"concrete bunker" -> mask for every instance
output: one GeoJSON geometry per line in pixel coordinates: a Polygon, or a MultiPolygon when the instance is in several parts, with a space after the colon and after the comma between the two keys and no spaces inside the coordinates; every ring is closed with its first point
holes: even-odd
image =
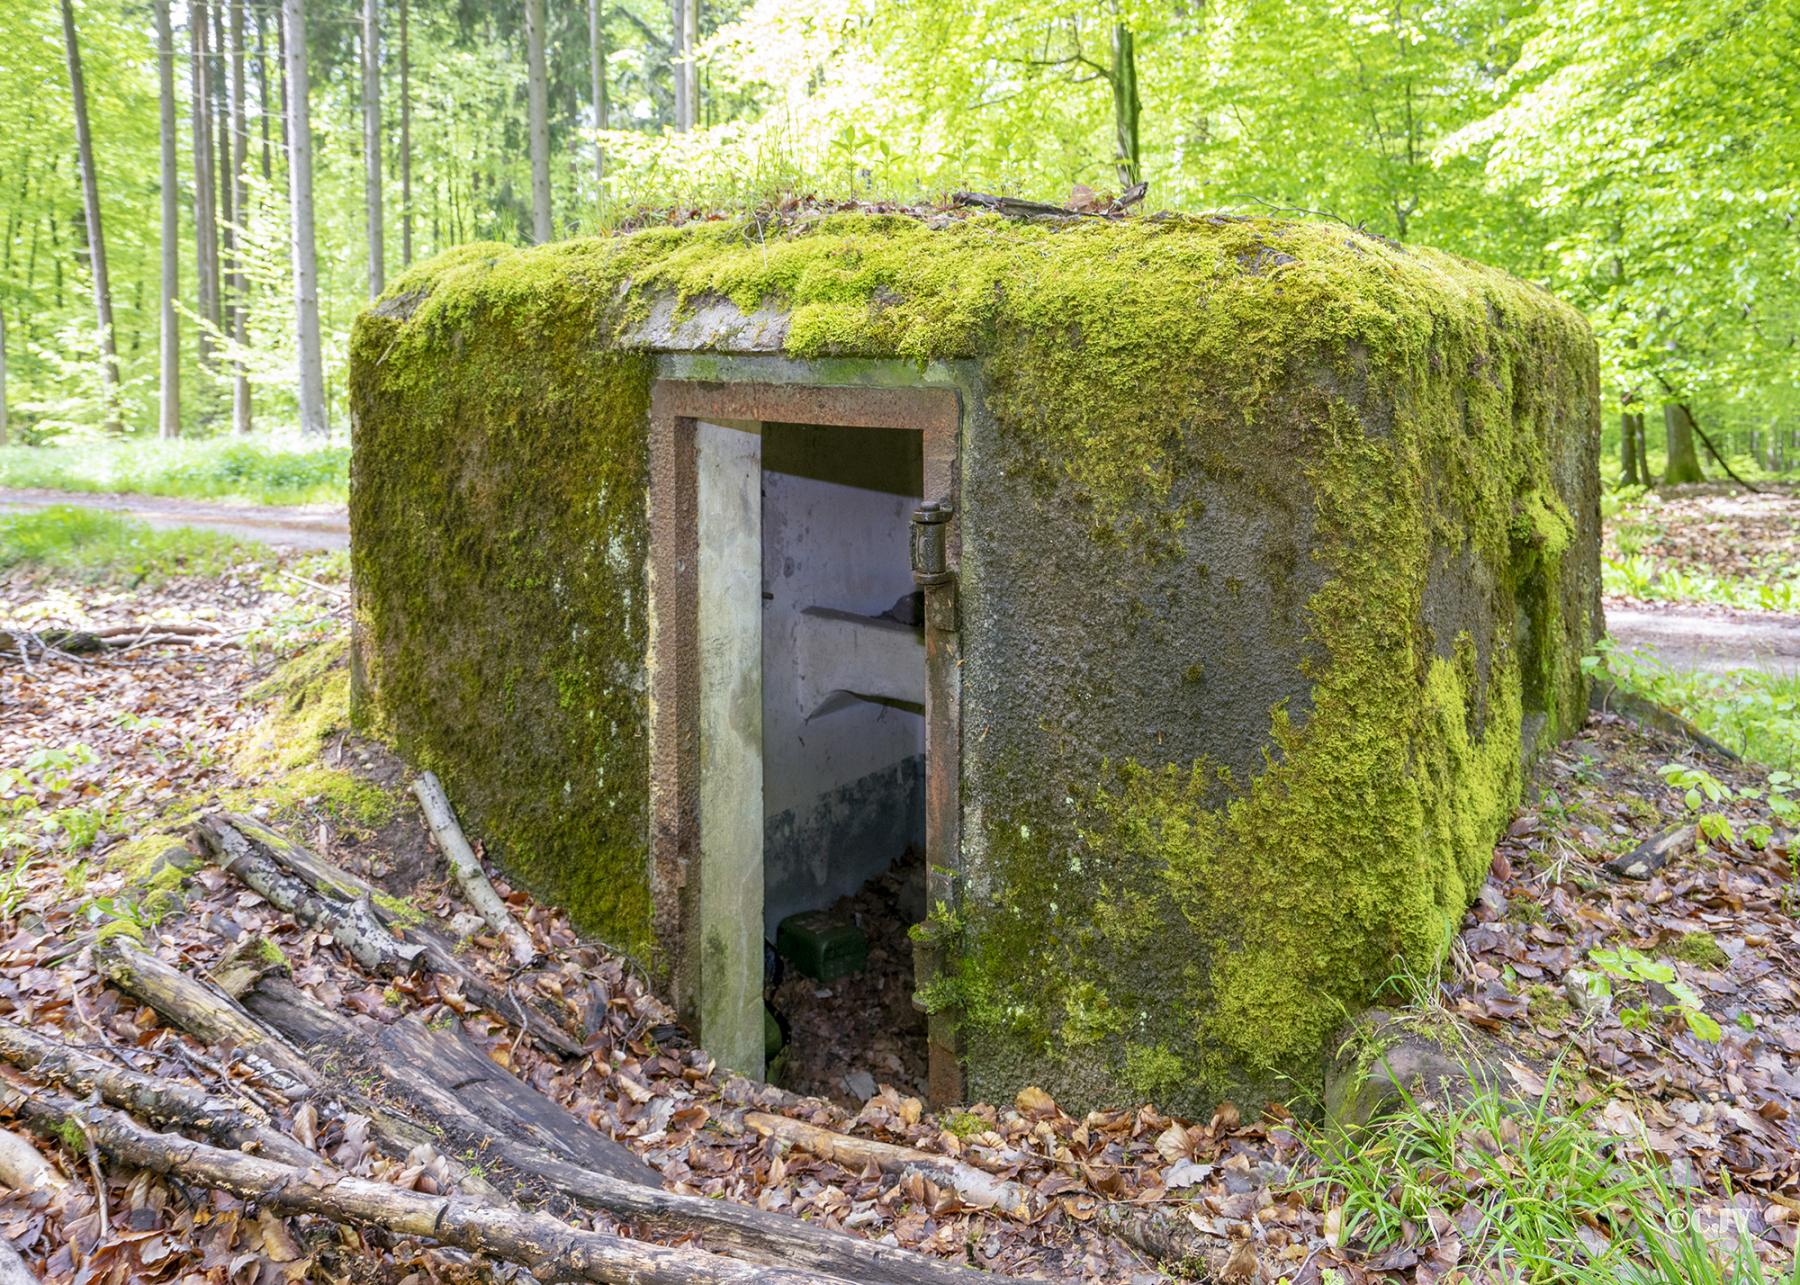
{"type": "Polygon", "coordinates": [[[356,325],[352,359],[356,718],[440,775],[512,877],[569,907],[582,928],[641,958],[724,1066],[762,1069],[762,944],[783,919],[838,898],[923,838],[926,912],[911,941],[934,1099],[1004,1099],[1035,1081],[1069,1106],[1143,1098],[1186,1111],[1320,1082],[1330,1032],[1406,958],[1428,965],[1451,939],[1519,792],[1524,763],[1583,717],[1581,658],[1598,632],[1597,361],[1585,322],[1539,290],[1475,264],[1333,227],[1210,217],[1039,222],[854,214],[668,227],[532,249],[468,246],[410,270],[356,325]]]}

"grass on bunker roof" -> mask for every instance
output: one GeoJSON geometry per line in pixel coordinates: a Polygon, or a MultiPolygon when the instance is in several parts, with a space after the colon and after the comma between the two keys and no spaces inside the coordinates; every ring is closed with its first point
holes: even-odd
{"type": "MultiPolygon", "coordinates": [[[[1206,1121],[1175,1120],[1133,1102],[1071,1118],[1040,1092],[941,1114],[885,1087],[854,1111],[813,1100],[786,1108],[816,1122],[951,1155],[1029,1185],[1044,1212],[1030,1225],[996,1218],[937,1186],[855,1172],[796,1151],[780,1155],[732,1123],[753,1089],[718,1072],[626,961],[576,937],[560,913],[508,895],[550,962],[528,984],[591,1025],[590,1057],[565,1065],[428,981],[380,981],[213,869],[198,870],[175,895],[145,883],[141,864],[159,831],[213,802],[260,809],[291,835],[445,921],[462,911],[402,789],[406,771],[382,747],[357,741],[333,710],[306,724],[317,761],[299,767],[244,753],[270,711],[248,693],[281,689],[284,662],[321,656],[345,628],[340,568],[264,553],[206,574],[94,583],[44,558],[0,574],[0,620],[83,625],[192,618],[220,627],[208,640],[89,661],[0,659],[0,807],[6,852],[0,883],[0,1013],[152,1071],[232,1090],[210,1054],[99,982],[80,943],[107,920],[130,921],[169,962],[204,972],[239,934],[261,931],[277,942],[304,988],[374,1028],[413,1012],[431,1023],[452,1022],[510,1068],[649,1160],[674,1188],[744,1201],[997,1269],[1090,1280],[1137,1281],[1167,1270],[1100,1228],[1102,1205],[1175,1218],[1267,1281],[1562,1280],[1624,1279],[1660,1251],[1694,1253],[1683,1227],[1721,1240],[1706,1258],[1644,1280],[1721,1280],[1734,1253],[1788,1262],[1800,1222],[1800,935],[1800,881],[1790,835],[1757,833],[1770,819],[1770,776],[1601,714],[1541,767],[1443,969],[1404,988],[1415,1014],[1500,1038],[1515,1055],[1509,1088],[1543,1124],[1537,1134],[1479,1102],[1453,1117],[1403,1113],[1359,1138],[1348,1166],[1328,1134],[1304,1122],[1309,1104],[1228,1103],[1206,1121]],[[1668,765],[1715,779],[1722,797],[1701,802],[1729,825],[1644,883],[1610,877],[1604,860],[1693,815],[1668,765]],[[1617,981],[1606,1012],[1585,1015],[1569,987],[1599,952],[1635,952],[1688,988],[1721,1037],[1707,1041],[1640,982],[1617,981]],[[373,825],[339,806],[342,777],[394,796],[390,815],[373,825]]],[[[15,1192],[0,1198],[0,1229],[53,1281],[99,1265],[144,1280],[174,1280],[248,1254],[290,1276],[384,1280],[448,1276],[456,1265],[428,1245],[365,1233],[358,1251],[313,1218],[282,1219],[142,1173],[107,1167],[111,1238],[103,1242],[87,1195],[52,1215],[15,1192]]],[[[358,1174],[411,1182],[403,1161],[376,1153],[346,1120],[315,1121],[275,1103],[274,1120],[358,1174]]],[[[507,967],[496,944],[477,934],[470,952],[497,979],[507,967]]],[[[86,1157],[50,1146],[56,1164],[86,1183],[86,1157]]]]}

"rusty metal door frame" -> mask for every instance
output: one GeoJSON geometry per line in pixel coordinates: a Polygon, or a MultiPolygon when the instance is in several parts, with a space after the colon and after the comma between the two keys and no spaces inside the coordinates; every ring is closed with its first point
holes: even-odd
{"type": "MultiPolygon", "coordinates": [[[[929,519],[941,534],[943,571],[919,577],[926,593],[926,852],[930,901],[954,900],[953,880],[960,869],[960,651],[955,594],[959,554],[959,450],[964,399],[955,387],[891,383],[891,363],[831,363],[821,370],[783,359],[740,359],[679,364],[652,385],[649,446],[649,621],[650,875],[657,941],[673,944],[667,977],[677,1006],[686,1017],[699,1014],[705,927],[700,918],[699,855],[699,516],[695,426],[698,421],[803,423],[844,429],[887,428],[921,432],[924,501],[941,506],[929,519]],[[866,382],[831,382],[848,375],[866,382]]],[[[930,1024],[930,1083],[934,1102],[961,1099],[961,1058],[950,1021],[934,1015],[930,1024]]]]}

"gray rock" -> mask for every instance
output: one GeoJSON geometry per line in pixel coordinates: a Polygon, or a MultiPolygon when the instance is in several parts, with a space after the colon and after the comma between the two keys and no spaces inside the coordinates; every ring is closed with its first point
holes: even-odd
{"type": "Polygon", "coordinates": [[[843,1076],[842,1081],[848,1091],[857,1099],[865,1102],[876,1095],[878,1090],[875,1080],[868,1071],[859,1070],[843,1076]]]}
{"type": "Polygon", "coordinates": [[[1325,1107],[1328,1121],[1344,1130],[1359,1128],[1387,1110],[1400,1106],[1407,1097],[1429,1110],[1463,1102],[1482,1090],[1505,1091],[1509,1083],[1501,1064],[1507,1052],[1497,1042],[1464,1027],[1437,1031],[1416,1017],[1373,1010],[1350,1022],[1333,1044],[1339,1050],[1326,1070],[1325,1107]]]}
{"type": "Polygon", "coordinates": [[[1602,975],[1589,970],[1577,968],[1569,970],[1565,975],[1563,985],[1566,996],[1574,1007],[1584,1017],[1593,1017],[1605,1014],[1611,1007],[1611,998],[1609,989],[1595,990],[1596,984],[1602,980],[1602,975]]]}

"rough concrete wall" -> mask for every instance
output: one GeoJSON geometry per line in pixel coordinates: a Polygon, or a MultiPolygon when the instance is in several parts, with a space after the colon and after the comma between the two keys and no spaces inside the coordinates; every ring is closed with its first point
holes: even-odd
{"type": "MultiPolygon", "coordinates": [[[[432,317],[410,320],[421,294],[402,283],[394,297],[359,320],[353,345],[352,571],[356,588],[353,710],[361,725],[440,775],[466,823],[516,880],[571,909],[581,927],[635,953],[649,950],[644,659],[646,644],[645,425],[651,367],[648,355],[595,351],[592,304],[575,294],[529,316],[504,302],[478,297],[432,317]]],[[[436,262],[441,271],[483,251],[473,246],[436,262]]]]}
{"type": "Polygon", "coordinates": [[[1066,1104],[1096,1104],[1139,1093],[1198,1112],[1223,1096],[1282,1096],[1318,1079],[1324,1042],[1342,1009],[1364,1003],[1400,955],[1427,969],[1449,940],[1520,788],[1521,759],[1580,724],[1581,659],[1599,631],[1596,368],[1586,335],[1525,313],[1452,338],[1401,379],[1298,353],[1282,385],[1242,415],[1216,413],[1201,377],[1185,421],[1168,425],[1174,480],[1157,521],[1106,520],[1006,394],[984,399],[966,421],[963,460],[964,899],[945,927],[963,951],[939,997],[964,1017],[972,1097],[998,1101],[1025,1082],[1046,1084],[1066,1104]]]}

